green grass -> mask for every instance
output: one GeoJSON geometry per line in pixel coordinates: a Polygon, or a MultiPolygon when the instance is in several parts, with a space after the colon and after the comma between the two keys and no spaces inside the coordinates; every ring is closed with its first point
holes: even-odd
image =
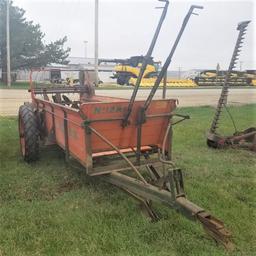
{"type": "MultiPolygon", "coordinates": [[[[83,169],[65,163],[63,152],[57,148],[42,149],[41,158],[38,162],[30,165],[23,162],[19,153],[19,149],[16,118],[0,118],[0,137],[1,141],[0,155],[1,159],[0,182],[0,255],[95,255],[150,255],[154,256],[167,255],[244,255],[248,256],[255,255],[256,247],[256,206],[255,171],[256,161],[254,153],[240,149],[215,150],[207,148],[205,141],[205,135],[208,129],[214,112],[213,108],[208,107],[179,109],[178,113],[190,114],[191,119],[175,126],[174,131],[174,160],[184,171],[185,177],[185,189],[190,200],[203,207],[225,222],[226,226],[231,230],[236,248],[234,252],[229,253],[206,236],[199,224],[188,220],[177,212],[156,203],[155,208],[161,214],[162,218],[158,223],[151,223],[142,215],[136,202],[120,190],[95,178],[89,178],[84,175],[83,169]]],[[[239,130],[256,124],[256,104],[239,107],[231,107],[231,111],[238,123],[239,130]]],[[[224,116],[223,132],[228,133],[232,132],[229,119],[224,116]]]]}
{"type": "Polygon", "coordinates": [[[28,89],[30,87],[29,82],[16,82],[12,83],[10,88],[8,87],[7,86],[7,85],[1,82],[0,83],[0,89],[28,89]]]}

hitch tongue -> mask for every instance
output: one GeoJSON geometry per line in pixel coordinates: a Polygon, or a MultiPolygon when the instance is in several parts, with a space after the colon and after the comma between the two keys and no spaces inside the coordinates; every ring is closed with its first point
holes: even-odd
{"type": "Polygon", "coordinates": [[[206,233],[212,237],[216,242],[222,244],[228,251],[232,251],[234,248],[234,244],[230,241],[231,235],[230,231],[229,231],[224,227],[224,223],[216,218],[212,216],[208,213],[204,211],[202,212],[201,212],[196,215],[197,219],[201,222],[206,233]]]}
{"type": "Polygon", "coordinates": [[[211,213],[207,212],[202,208],[198,206],[184,197],[178,197],[177,199],[176,197],[176,202],[179,206],[180,209],[184,212],[186,216],[191,217],[198,220],[202,225],[206,233],[211,237],[218,243],[224,246],[228,251],[232,251],[234,248],[234,246],[230,239],[231,239],[231,233],[224,227],[224,223],[210,214],[211,213]]]}

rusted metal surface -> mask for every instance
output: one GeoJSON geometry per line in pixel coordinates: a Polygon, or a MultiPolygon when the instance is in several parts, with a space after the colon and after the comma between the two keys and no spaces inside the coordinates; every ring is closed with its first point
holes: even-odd
{"type": "MultiPolygon", "coordinates": [[[[62,103],[62,104],[35,97],[34,100],[40,111],[44,113],[44,121],[47,135],[53,132],[57,143],[65,149],[65,145],[69,145],[69,151],[72,156],[77,158],[85,167],[88,157],[87,151],[90,149],[92,154],[100,153],[103,154],[113,150],[113,148],[93,134],[84,131],[84,127],[90,126],[101,134],[119,149],[129,149],[137,147],[136,137],[132,136],[136,133],[137,128],[136,113],[132,114],[130,127],[124,128],[120,126],[124,112],[128,104],[127,100],[115,98],[107,97],[92,96],[90,102],[82,102],[78,103],[79,109],[73,108],[62,103]],[[67,124],[68,129],[65,128],[67,124]]],[[[142,148],[148,145],[153,145],[160,146],[169,119],[175,107],[175,100],[156,100],[152,105],[147,114],[148,118],[147,124],[143,126],[143,135],[141,147],[142,148]],[[154,127],[161,127],[157,131],[153,130],[154,127]]],[[[142,101],[136,101],[135,112],[144,102],[142,101]]],[[[62,94],[66,93],[65,89],[62,94]]]]}
{"type": "Polygon", "coordinates": [[[141,197],[134,193],[126,189],[122,189],[126,192],[141,203],[142,210],[144,210],[145,215],[151,219],[153,223],[157,221],[161,219],[160,218],[159,216],[153,208],[152,206],[152,202],[151,200],[147,200],[142,197],[141,197]]]}
{"type": "Polygon", "coordinates": [[[256,129],[254,126],[243,131],[234,133],[234,135],[228,136],[223,136],[216,134],[208,134],[208,137],[207,144],[209,147],[218,148],[225,148],[229,147],[236,148],[244,148],[256,152],[256,129]]]}
{"type": "Polygon", "coordinates": [[[201,212],[196,215],[198,220],[200,221],[203,226],[203,227],[207,234],[208,234],[218,243],[222,244],[228,251],[232,251],[234,249],[234,245],[231,241],[231,233],[224,227],[224,223],[218,219],[206,212],[201,212]]]}
{"type": "Polygon", "coordinates": [[[88,128],[101,139],[107,144],[115,150],[127,163],[131,168],[137,175],[142,181],[145,184],[147,184],[147,182],[136,167],[133,164],[119,149],[106,138],[93,128],[91,127],[88,128]]]}
{"type": "Polygon", "coordinates": [[[101,177],[105,180],[125,190],[132,191],[133,194],[145,199],[160,202],[172,208],[174,208],[184,213],[184,215],[190,219],[194,220],[198,220],[202,225],[207,234],[211,236],[215,241],[223,245],[227,250],[233,250],[234,246],[230,240],[231,234],[224,226],[223,222],[219,220],[206,211],[202,208],[196,205],[190,201],[184,196],[177,196],[177,194],[170,193],[170,191],[164,189],[160,189],[157,187],[149,184],[145,186],[143,183],[131,177],[118,173],[114,173],[101,177]]]}

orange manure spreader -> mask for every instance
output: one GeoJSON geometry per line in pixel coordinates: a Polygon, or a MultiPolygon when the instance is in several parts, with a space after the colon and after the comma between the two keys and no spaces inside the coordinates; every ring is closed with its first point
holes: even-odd
{"type": "Polygon", "coordinates": [[[199,6],[191,6],[185,18],[180,31],[172,48],[146,100],[139,100],[135,99],[145,68],[150,57],[168,7],[168,1],[161,1],[165,3],[160,21],[151,44],[142,64],[140,72],[130,100],[118,98],[99,96],[95,95],[94,87],[88,78],[88,71],[80,70],[80,82],[72,86],[55,85],[51,86],[46,84],[36,87],[32,81],[30,90],[33,103],[25,103],[19,110],[19,132],[22,155],[25,161],[30,162],[37,160],[39,156],[39,144],[49,145],[56,144],[65,151],[66,160],[73,158],[80,162],[83,167],[86,175],[98,177],[109,183],[119,187],[141,202],[150,217],[154,220],[159,219],[158,215],[152,207],[152,202],[160,202],[169,207],[180,211],[185,216],[202,224],[206,232],[215,240],[229,249],[233,248],[230,238],[230,232],[226,230],[223,223],[208,212],[187,199],[184,189],[183,171],[177,167],[172,160],[171,152],[172,144],[172,126],[190,117],[175,114],[177,99],[165,99],[153,100],[156,91],[166,72],[181,36],[190,17],[196,8],[203,9],[199,6]]]}

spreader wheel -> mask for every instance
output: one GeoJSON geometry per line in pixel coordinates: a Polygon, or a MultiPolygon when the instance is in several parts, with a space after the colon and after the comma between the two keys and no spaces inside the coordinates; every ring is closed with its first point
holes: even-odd
{"type": "Polygon", "coordinates": [[[22,105],[19,109],[19,133],[20,143],[21,153],[25,161],[28,162],[36,161],[39,157],[39,132],[37,122],[37,118],[31,106],[27,105],[22,105]]]}
{"type": "Polygon", "coordinates": [[[207,140],[207,146],[213,148],[218,148],[218,143],[215,141],[208,139],[207,140]]]}

